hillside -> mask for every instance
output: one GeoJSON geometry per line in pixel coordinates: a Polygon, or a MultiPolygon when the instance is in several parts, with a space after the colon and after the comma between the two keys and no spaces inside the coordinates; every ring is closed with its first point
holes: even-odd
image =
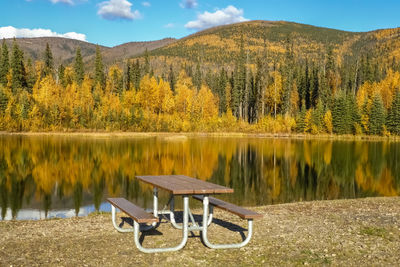
{"type": "MultiPolygon", "coordinates": [[[[201,31],[178,40],[171,38],[166,38],[161,40],[141,42],[131,42],[112,47],[100,46],[105,64],[121,63],[127,58],[141,56],[146,49],[151,52],[154,68],[157,70],[165,67],[165,63],[181,63],[188,62],[195,63],[199,62],[215,67],[225,66],[229,68],[237,57],[240,50],[240,45],[242,40],[249,62],[254,63],[257,56],[263,54],[270,62],[277,61],[284,55],[289,46],[296,59],[323,60],[327,52],[331,47],[339,65],[345,59],[353,59],[362,53],[368,53],[377,57],[384,62],[390,62],[393,58],[400,59],[400,28],[379,30],[368,32],[349,32],[284,21],[252,21],[215,27],[201,31]]],[[[72,62],[75,56],[76,47],[80,47],[85,62],[92,66],[96,45],[86,42],[70,39],[54,37],[43,37],[41,38],[18,38],[17,41],[21,49],[34,60],[41,59],[47,42],[51,47],[56,65],[61,63],[68,64],[72,62]]],[[[5,41],[11,46],[12,38],[5,41]]]]}
{"type": "Polygon", "coordinates": [[[361,53],[369,53],[381,57],[383,61],[390,61],[393,57],[400,58],[400,44],[399,40],[400,28],[380,30],[368,32],[349,32],[284,21],[252,21],[216,27],[212,28],[190,35],[164,47],[155,50],[150,54],[156,57],[165,56],[177,59],[188,60],[194,62],[210,62],[217,67],[225,65],[229,67],[230,63],[238,57],[242,37],[245,50],[250,62],[255,62],[256,57],[263,54],[271,61],[278,61],[285,53],[288,46],[292,49],[295,59],[323,60],[328,50],[332,48],[338,63],[342,62],[347,57],[353,59],[361,53]]]}
{"type": "MultiPolygon", "coordinates": [[[[50,45],[56,66],[61,63],[66,64],[72,63],[76,53],[76,48],[80,47],[84,62],[91,65],[96,51],[96,44],[94,44],[77,40],[57,37],[42,37],[38,38],[18,38],[16,39],[19,46],[24,52],[26,57],[29,57],[35,61],[43,58],[43,54],[47,43],[50,45]]],[[[171,38],[167,38],[162,40],[142,42],[131,42],[110,48],[111,47],[100,46],[104,61],[107,64],[111,64],[115,62],[120,62],[127,58],[136,56],[142,53],[146,50],[151,51],[155,49],[170,44],[176,40],[171,38]]],[[[6,39],[7,44],[11,49],[12,45],[13,39],[6,39]]]]}
{"type": "MultiPolygon", "coordinates": [[[[72,62],[75,56],[77,47],[81,48],[82,57],[86,57],[94,54],[96,49],[96,45],[90,43],[77,40],[57,37],[42,37],[38,38],[17,38],[16,40],[19,46],[24,52],[26,58],[30,57],[33,61],[42,59],[46,46],[46,42],[50,45],[55,63],[57,65],[61,63],[68,64],[72,62]]],[[[12,48],[13,39],[6,39],[7,46],[12,48]]],[[[105,47],[101,47],[102,52],[110,48],[105,47]]]]}

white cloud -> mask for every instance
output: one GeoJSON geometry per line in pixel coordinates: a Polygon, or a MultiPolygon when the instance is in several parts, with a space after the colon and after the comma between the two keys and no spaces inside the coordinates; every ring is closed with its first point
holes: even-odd
{"type": "Polygon", "coordinates": [[[74,1],[72,0],[50,0],[51,2],[55,4],[58,3],[63,3],[67,4],[74,5],[74,1]]]}
{"type": "Polygon", "coordinates": [[[197,0],[184,0],[179,4],[181,8],[185,8],[190,9],[197,7],[197,4],[198,6],[197,0]]]}
{"type": "Polygon", "coordinates": [[[123,19],[132,20],[141,18],[142,16],[138,10],[132,11],[131,8],[132,4],[129,1],[125,0],[109,0],[103,2],[99,4],[99,9],[97,13],[99,15],[103,18],[108,20],[123,19]]]}
{"type": "Polygon", "coordinates": [[[5,38],[23,37],[27,38],[36,37],[62,37],[71,39],[75,39],[83,41],[86,41],[86,35],[84,34],[74,32],[70,32],[62,34],[54,32],[48,29],[43,29],[39,28],[35,29],[21,28],[19,29],[11,26],[7,26],[5,27],[0,27],[0,39],[5,38]]]}
{"type": "Polygon", "coordinates": [[[238,9],[231,5],[230,5],[223,9],[218,9],[213,13],[206,11],[203,13],[197,15],[197,20],[193,21],[189,21],[185,26],[186,28],[199,30],[208,28],[220,25],[224,25],[239,22],[247,21],[249,20],[243,17],[243,9],[238,9]]]}
{"type": "Polygon", "coordinates": [[[165,28],[174,28],[175,26],[175,24],[173,23],[169,23],[163,26],[165,28]]]}
{"type": "Polygon", "coordinates": [[[142,2],[142,6],[146,7],[150,7],[151,5],[151,3],[149,2],[142,2]]]}

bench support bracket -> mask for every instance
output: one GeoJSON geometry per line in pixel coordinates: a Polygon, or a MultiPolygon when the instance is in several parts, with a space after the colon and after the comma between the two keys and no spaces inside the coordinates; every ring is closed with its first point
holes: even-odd
{"type": "Polygon", "coordinates": [[[208,218],[209,199],[207,195],[205,195],[203,199],[203,221],[202,238],[205,245],[210,248],[217,249],[235,248],[239,248],[245,246],[250,240],[252,236],[253,228],[253,221],[252,219],[248,219],[248,234],[244,241],[240,243],[228,244],[213,244],[208,240],[207,233],[207,229],[206,225],[208,225],[208,218]]]}

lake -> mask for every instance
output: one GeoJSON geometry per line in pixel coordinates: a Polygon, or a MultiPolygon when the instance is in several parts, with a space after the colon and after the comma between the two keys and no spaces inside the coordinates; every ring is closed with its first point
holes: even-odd
{"type": "MultiPolygon", "coordinates": [[[[226,137],[200,137],[170,136],[126,138],[120,137],[99,138],[93,137],[0,135],[0,199],[2,220],[19,219],[38,219],[58,217],[84,216],[95,211],[110,211],[110,206],[104,202],[108,196],[124,197],[144,207],[151,207],[152,199],[152,187],[136,180],[134,175],[155,175],[182,174],[233,188],[235,193],[217,196],[223,199],[240,205],[251,206],[303,201],[381,196],[398,196],[400,192],[400,143],[385,141],[343,141],[226,137]]],[[[160,190],[161,202],[169,197],[160,190]]]]}

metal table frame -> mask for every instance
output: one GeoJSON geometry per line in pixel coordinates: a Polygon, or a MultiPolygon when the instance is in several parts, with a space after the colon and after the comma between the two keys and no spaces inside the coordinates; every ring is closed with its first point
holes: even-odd
{"type": "Polygon", "coordinates": [[[213,206],[209,204],[208,194],[203,195],[203,211],[202,224],[200,225],[195,221],[189,207],[189,197],[194,194],[182,194],[183,204],[183,220],[182,224],[178,224],[175,220],[174,211],[174,199],[175,195],[171,193],[170,199],[167,204],[171,207],[169,211],[164,210],[160,211],[158,209],[158,187],[153,187],[153,206],[152,213],[156,218],[160,214],[168,214],[170,217],[170,221],[173,227],[182,230],[182,240],[177,246],[165,248],[147,248],[143,247],[139,240],[139,232],[151,230],[158,227],[159,223],[154,223],[150,225],[141,225],[134,220],[134,228],[122,228],[117,225],[116,220],[116,208],[112,205],[112,220],[114,228],[120,232],[134,232],[134,240],[135,244],[139,250],[146,253],[167,252],[176,251],[181,249],[186,245],[189,231],[200,231],[203,242],[207,247],[215,249],[238,248],[245,246],[251,240],[253,229],[253,220],[248,218],[248,235],[241,243],[221,244],[213,244],[208,240],[207,231],[208,227],[211,223],[213,218],[213,206]],[[189,227],[189,216],[192,224],[189,227]]]}

